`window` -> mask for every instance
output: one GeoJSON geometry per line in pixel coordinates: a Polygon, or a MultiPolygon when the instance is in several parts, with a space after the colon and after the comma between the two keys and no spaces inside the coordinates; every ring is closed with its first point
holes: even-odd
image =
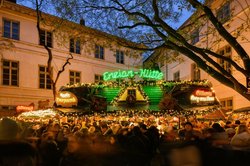
{"type": "Polygon", "coordinates": [[[52,48],[52,32],[47,31],[45,30],[41,30],[40,35],[40,45],[45,45],[52,48]]]}
{"type": "Polygon", "coordinates": [[[16,106],[12,105],[1,105],[0,108],[1,111],[15,111],[16,110],[16,106]]]}
{"type": "Polygon", "coordinates": [[[136,96],[136,90],[134,89],[128,89],[127,93],[128,95],[132,95],[136,96]]]}
{"type": "Polygon", "coordinates": [[[180,79],[180,71],[178,71],[174,73],[173,76],[173,80],[175,81],[179,81],[180,79]]]}
{"type": "Polygon", "coordinates": [[[71,85],[74,84],[82,82],[81,81],[81,73],[76,71],[70,71],[69,80],[70,78],[70,83],[71,85]]]}
{"type": "Polygon", "coordinates": [[[165,80],[168,80],[169,76],[168,78],[168,70],[169,72],[168,67],[168,65],[166,65],[165,68],[165,80]]]}
{"type": "Polygon", "coordinates": [[[199,30],[198,29],[194,31],[191,33],[191,44],[194,44],[198,42],[199,40],[199,30]]]}
{"type": "Polygon", "coordinates": [[[52,84],[49,76],[48,69],[47,67],[43,66],[39,66],[39,88],[44,89],[52,89],[52,84]]]}
{"type": "Polygon", "coordinates": [[[221,102],[222,109],[230,111],[234,110],[233,109],[233,98],[231,97],[229,98],[220,99],[220,104],[221,102]]]}
{"type": "Polygon", "coordinates": [[[200,80],[200,70],[197,65],[198,64],[195,63],[191,64],[191,79],[194,80],[200,80]]]}
{"type": "Polygon", "coordinates": [[[2,73],[3,73],[2,79],[3,77],[2,84],[5,85],[13,86],[17,86],[19,85],[18,81],[19,73],[19,63],[17,62],[7,60],[3,60],[3,69],[2,73]]]}
{"type": "Polygon", "coordinates": [[[104,59],[104,48],[101,46],[95,45],[95,58],[104,59]]]}
{"type": "Polygon", "coordinates": [[[222,23],[224,23],[230,19],[230,3],[228,2],[226,3],[219,9],[218,8],[217,15],[217,19],[222,23]]]}
{"type": "MultiPolygon", "coordinates": [[[[226,61],[222,59],[218,58],[218,62],[220,65],[222,67],[228,72],[231,74],[232,74],[231,64],[226,61]]],[[[231,53],[232,55],[231,47],[229,46],[227,46],[218,51],[218,54],[222,55],[226,57],[231,58],[231,53]]]]}
{"type": "Polygon", "coordinates": [[[78,54],[80,54],[80,49],[81,51],[80,46],[80,40],[78,39],[70,39],[70,52],[78,54]]]}
{"type": "Polygon", "coordinates": [[[95,75],[95,82],[98,82],[103,81],[103,76],[101,75],[95,75]]]}
{"type": "Polygon", "coordinates": [[[3,37],[9,38],[12,39],[19,40],[20,24],[19,22],[7,20],[4,19],[3,22],[4,26],[3,24],[3,37]]]}
{"type": "Polygon", "coordinates": [[[117,50],[116,53],[116,63],[119,63],[124,64],[124,52],[122,51],[117,50]]]}

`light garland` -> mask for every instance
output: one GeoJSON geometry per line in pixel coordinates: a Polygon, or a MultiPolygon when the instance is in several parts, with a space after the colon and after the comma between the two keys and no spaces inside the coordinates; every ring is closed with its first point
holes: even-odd
{"type": "Polygon", "coordinates": [[[58,114],[52,109],[47,109],[45,110],[39,110],[27,112],[24,112],[19,115],[18,114],[18,118],[52,118],[56,116],[58,114]]]}

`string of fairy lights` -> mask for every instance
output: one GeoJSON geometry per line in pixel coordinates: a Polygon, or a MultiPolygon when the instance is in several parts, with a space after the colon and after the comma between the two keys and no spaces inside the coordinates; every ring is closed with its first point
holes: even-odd
{"type": "Polygon", "coordinates": [[[213,87],[212,86],[211,82],[205,79],[206,80],[188,80],[172,81],[154,80],[149,80],[131,81],[119,81],[121,80],[113,81],[107,81],[103,82],[103,81],[92,83],[82,83],[68,84],[62,87],[61,89],[79,87],[92,87],[96,88],[113,87],[118,87],[137,86],[151,85],[152,86],[157,85],[161,85],[165,87],[173,87],[173,86],[181,84],[186,85],[197,85],[209,87],[213,87]]]}

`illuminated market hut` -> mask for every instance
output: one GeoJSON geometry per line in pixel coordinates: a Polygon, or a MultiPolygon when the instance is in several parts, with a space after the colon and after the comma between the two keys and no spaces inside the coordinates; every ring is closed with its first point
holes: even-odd
{"type": "Polygon", "coordinates": [[[157,111],[162,110],[195,111],[210,111],[217,108],[219,104],[214,92],[212,91],[210,83],[207,81],[199,81],[195,82],[189,81],[169,81],[171,82],[162,81],[163,73],[157,70],[141,69],[137,71],[130,70],[124,71],[121,70],[113,72],[106,72],[102,75],[104,81],[90,84],[79,84],[69,85],[62,87],[57,97],[56,102],[58,108],[73,108],[76,110],[100,112],[101,111],[130,110],[128,109],[139,110],[152,110],[157,111]]]}

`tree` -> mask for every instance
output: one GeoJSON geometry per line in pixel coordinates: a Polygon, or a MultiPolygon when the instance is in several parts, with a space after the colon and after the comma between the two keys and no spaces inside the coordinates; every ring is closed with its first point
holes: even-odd
{"type": "MultiPolygon", "coordinates": [[[[62,66],[62,67],[57,73],[55,78],[54,80],[53,73],[53,69],[52,65],[53,55],[51,48],[45,44],[43,46],[46,50],[48,54],[47,68],[48,70],[50,81],[52,85],[53,97],[55,103],[56,93],[56,85],[59,78],[62,72],[63,73],[65,69],[65,67],[69,64],[70,66],[70,60],[74,58],[73,57],[71,53],[70,53],[68,58],[67,58],[65,62],[62,66]]],[[[44,1],[42,0],[36,0],[36,4],[35,2],[36,8],[37,23],[37,27],[39,38],[40,40],[41,38],[41,30],[42,32],[41,26],[42,20],[43,22],[45,18],[42,15],[42,11],[41,13],[40,9],[42,6],[44,1]]],[[[52,27],[55,28],[55,26],[52,27]]]]}
{"type": "MultiPolygon", "coordinates": [[[[162,53],[166,57],[170,57],[174,54],[169,51],[178,52],[196,62],[199,67],[223,84],[233,89],[250,101],[250,95],[246,86],[237,80],[237,79],[232,73],[221,66],[217,59],[223,60],[232,66],[234,70],[247,78],[250,77],[250,59],[249,55],[241,44],[239,40],[248,40],[247,38],[243,39],[241,35],[244,31],[249,29],[249,10],[243,10],[249,8],[247,1],[234,1],[237,5],[242,6],[242,10],[245,17],[241,18],[242,24],[242,28],[237,28],[237,35],[230,33],[229,29],[220,18],[217,18],[213,11],[210,1],[203,2],[196,0],[112,0],[108,1],[98,0],[85,0],[81,1],[73,0],[63,0],[56,3],[57,9],[64,9],[62,10],[57,10],[65,15],[69,13],[79,16],[88,18],[87,22],[92,26],[130,40],[145,44],[149,47],[138,48],[124,43],[119,44],[141,50],[162,53]],[[219,36],[210,40],[209,45],[201,46],[191,44],[192,37],[189,32],[205,24],[209,27],[202,35],[213,36],[219,36]],[[220,42],[225,42],[232,47],[237,54],[237,61],[231,58],[222,55],[210,47],[220,42]],[[184,25],[177,29],[173,26],[185,12],[183,11],[190,11],[194,13],[192,16],[184,25]]],[[[222,5],[230,1],[223,1],[222,5]]],[[[71,19],[77,19],[73,17],[71,19]]]]}
{"type": "MultiPolygon", "coordinates": [[[[74,18],[75,17],[71,17],[74,13],[68,8],[70,5],[74,5],[74,3],[68,4],[64,4],[63,3],[64,7],[58,7],[56,1],[52,0],[30,0],[34,5],[36,11],[37,19],[37,28],[40,40],[41,38],[41,32],[44,27],[49,28],[53,32],[53,36],[56,40],[58,46],[62,46],[68,48],[69,46],[68,42],[69,38],[76,39],[80,41],[82,47],[85,48],[81,50],[85,53],[82,54],[90,54],[95,48],[97,44],[102,46],[107,47],[114,51],[120,47],[117,43],[124,43],[131,46],[140,48],[144,47],[140,44],[134,43],[129,41],[107,33],[103,32],[84,26],[84,23],[79,25],[74,18]],[[46,13],[51,13],[51,9],[56,8],[60,17],[56,17],[52,15],[46,13]]],[[[55,101],[56,91],[56,84],[61,74],[65,69],[65,68],[70,62],[73,57],[71,53],[69,55],[62,67],[57,73],[56,77],[53,77],[53,65],[52,67],[53,56],[52,49],[45,44],[43,46],[46,50],[48,54],[47,68],[48,70],[50,80],[52,85],[53,95],[55,101]]],[[[125,55],[131,56],[138,59],[141,55],[141,51],[125,48],[123,51],[125,55]]],[[[85,20],[80,19],[82,23],[85,20]]]]}

